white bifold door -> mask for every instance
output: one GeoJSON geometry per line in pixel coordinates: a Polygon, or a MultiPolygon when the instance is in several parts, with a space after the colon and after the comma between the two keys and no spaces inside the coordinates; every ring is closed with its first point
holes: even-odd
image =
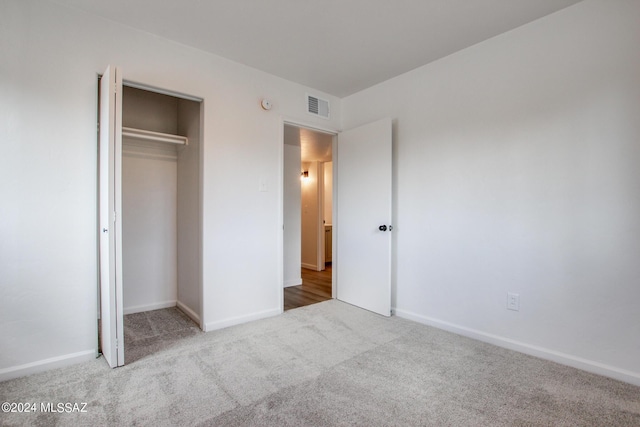
{"type": "Polygon", "coordinates": [[[391,264],[392,198],[392,119],[384,119],[343,132],[338,135],[337,152],[337,242],[336,247],[337,299],[385,316],[391,316],[391,264]]]}
{"type": "Polygon", "coordinates": [[[100,341],[102,354],[110,367],[124,366],[123,298],[122,275],[122,226],[121,210],[122,198],[121,194],[122,124],[122,79],[118,68],[108,67],[100,81],[100,93],[99,166],[99,227],[100,243],[99,247],[100,269],[101,328],[100,341]]]}

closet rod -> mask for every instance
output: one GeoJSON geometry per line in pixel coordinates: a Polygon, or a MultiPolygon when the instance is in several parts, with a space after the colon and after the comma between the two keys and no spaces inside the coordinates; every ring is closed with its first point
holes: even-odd
{"type": "Polygon", "coordinates": [[[126,127],[122,127],[122,136],[131,138],[144,140],[151,141],[168,143],[180,145],[188,145],[188,139],[187,137],[157,132],[138,129],[126,127]]]}

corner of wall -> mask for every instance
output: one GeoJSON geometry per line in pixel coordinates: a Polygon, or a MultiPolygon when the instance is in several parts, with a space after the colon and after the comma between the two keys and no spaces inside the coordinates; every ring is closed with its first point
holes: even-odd
{"type": "Polygon", "coordinates": [[[465,327],[400,309],[394,309],[397,316],[423,324],[497,346],[571,367],[604,376],[635,385],[640,386],[640,373],[624,370],[605,364],[552,350],[547,348],[532,345],[465,327]]]}

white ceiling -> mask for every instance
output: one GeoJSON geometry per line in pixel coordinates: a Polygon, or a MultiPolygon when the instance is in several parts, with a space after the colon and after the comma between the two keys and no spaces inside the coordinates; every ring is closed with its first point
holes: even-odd
{"type": "Polygon", "coordinates": [[[344,97],[573,4],[581,0],[108,0],[52,0],[57,3],[79,8],[115,21],[195,47],[339,97],[344,97]]]}
{"type": "Polygon", "coordinates": [[[313,161],[328,162],[332,161],[332,148],[333,136],[329,134],[305,128],[302,128],[287,124],[284,125],[284,143],[287,144],[301,147],[301,162],[309,162],[313,161]]]}

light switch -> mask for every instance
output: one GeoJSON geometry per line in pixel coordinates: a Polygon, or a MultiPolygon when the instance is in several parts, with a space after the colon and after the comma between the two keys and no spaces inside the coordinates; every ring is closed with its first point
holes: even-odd
{"type": "Polygon", "coordinates": [[[262,177],[260,177],[259,180],[259,192],[267,192],[268,190],[267,186],[267,182],[266,178],[262,177]]]}

